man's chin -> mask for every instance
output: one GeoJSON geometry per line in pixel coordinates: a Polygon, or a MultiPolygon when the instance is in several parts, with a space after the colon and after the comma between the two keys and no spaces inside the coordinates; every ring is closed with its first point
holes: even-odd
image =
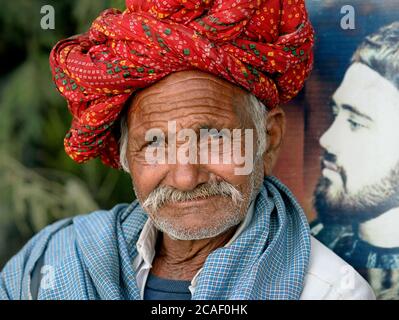
{"type": "Polygon", "coordinates": [[[320,178],[315,191],[314,198],[314,204],[321,221],[345,224],[361,223],[378,217],[391,209],[399,206],[399,162],[398,165],[383,178],[378,181],[363,187],[355,192],[348,192],[347,187],[336,188],[337,184],[324,177],[320,178]]]}
{"type": "Polygon", "coordinates": [[[314,204],[319,220],[324,224],[338,224],[342,225],[355,224],[359,224],[375,218],[382,214],[384,211],[380,206],[368,207],[366,208],[351,201],[345,198],[345,194],[332,193],[328,190],[324,193],[319,191],[315,195],[314,204]]]}
{"type": "Polygon", "coordinates": [[[192,211],[190,210],[186,212],[184,210],[172,216],[161,214],[161,211],[156,215],[149,215],[152,221],[158,230],[167,234],[173,239],[180,240],[198,240],[216,237],[222,234],[233,227],[238,225],[243,221],[245,217],[237,213],[231,213],[227,216],[207,215],[202,214],[200,210],[192,211]]]}
{"type": "Polygon", "coordinates": [[[314,206],[317,212],[318,217],[321,222],[325,224],[351,224],[357,219],[357,215],[353,211],[343,207],[343,196],[341,192],[335,188],[332,182],[329,179],[321,178],[317,186],[314,196],[314,206]]]}
{"type": "Polygon", "coordinates": [[[195,240],[200,240],[214,238],[226,232],[241,222],[234,223],[234,225],[226,224],[221,224],[213,226],[206,226],[202,225],[196,226],[191,225],[189,226],[183,224],[165,223],[165,221],[153,220],[154,224],[158,230],[164,233],[174,240],[190,241],[195,240]]]}

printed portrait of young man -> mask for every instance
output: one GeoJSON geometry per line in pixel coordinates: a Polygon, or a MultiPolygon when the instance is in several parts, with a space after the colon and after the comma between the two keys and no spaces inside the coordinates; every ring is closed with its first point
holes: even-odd
{"type": "Polygon", "coordinates": [[[399,299],[399,293],[399,142],[399,22],[394,22],[381,28],[365,38],[355,51],[341,83],[331,97],[329,105],[333,119],[330,125],[320,138],[319,143],[323,150],[321,161],[321,174],[314,193],[314,201],[319,221],[313,223],[312,231],[318,239],[326,244],[357,270],[367,279],[380,299],[399,299]]]}

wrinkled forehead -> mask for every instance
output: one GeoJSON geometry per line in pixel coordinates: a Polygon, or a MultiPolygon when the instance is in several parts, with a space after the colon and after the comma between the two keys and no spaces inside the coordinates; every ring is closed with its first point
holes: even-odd
{"type": "Polygon", "coordinates": [[[162,117],[162,113],[179,113],[191,112],[195,109],[204,114],[208,110],[215,114],[216,109],[221,117],[226,116],[230,113],[237,113],[238,109],[242,109],[249,103],[249,93],[233,84],[210,74],[199,71],[183,71],[171,74],[155,84],[139,92],[133,99],[130,105],[129,112],[129,119],[138,119],[145,118],[151,115],[152,118],[159,116],[162,117]]]}

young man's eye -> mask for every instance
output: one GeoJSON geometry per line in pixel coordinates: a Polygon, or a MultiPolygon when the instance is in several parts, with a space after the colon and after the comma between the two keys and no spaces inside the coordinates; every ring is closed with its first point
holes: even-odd
{"type": "Polygon", "coordinates": [[[357,122],[350,119],[348,119],[348,123],[350,124],[350,128],[353,130],[357,130],[365,126],[363,126],[363,125],[357,122]]]}

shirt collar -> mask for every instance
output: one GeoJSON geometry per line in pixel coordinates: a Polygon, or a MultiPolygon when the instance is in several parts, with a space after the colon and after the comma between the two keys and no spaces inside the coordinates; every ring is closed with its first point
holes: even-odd
{"type": "Polygon", "coordinates": [[[138,254],[144,261],[147,265],[152,266],[152,262],[154,258],[155,254],[155,250],[158,233],[158,231],[155,226],[151,219],[148,219],[144,226],[136,245],[138,254]]]}

